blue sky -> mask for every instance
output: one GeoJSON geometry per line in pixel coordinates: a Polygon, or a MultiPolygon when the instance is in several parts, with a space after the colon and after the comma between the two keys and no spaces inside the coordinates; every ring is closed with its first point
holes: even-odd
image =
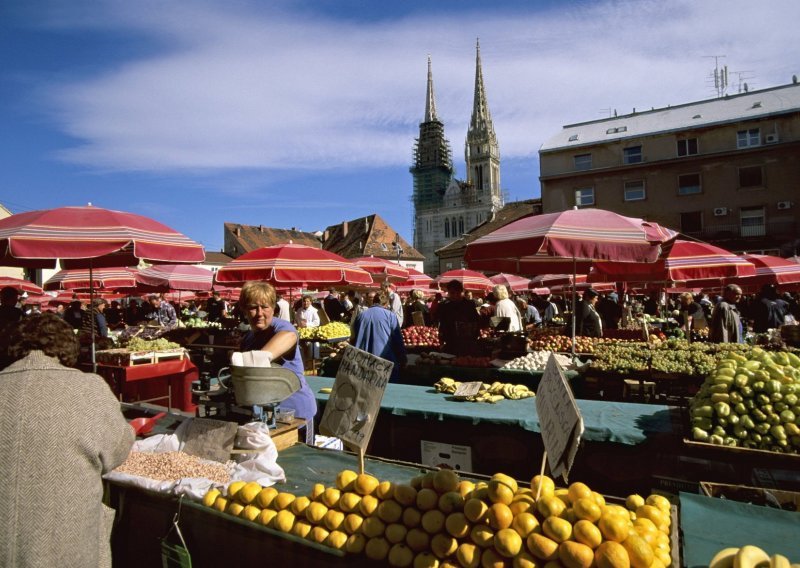
{"type": "Polygon", "coordinates": [[[500,146],[502,186],[511,200],[539,197],[538,147],[565,124],[601,118],[617,109],[619,113],[710,98],[709,74],[717,54],[729,68],[731,94],[746,80],[752,90],[789,83],[793,74],[800,75],[800,46],[796,34],[800,3],[793,0],[519,1],[243,0],[107,1],[3,0],[0,4],[0,202],[14,212],[86,203],[149,215],[217,251],[222,247],[224,221],[315,231],[345,220],[378,212],[408,240],[412,239],[411,175],[412,148],[424,110],[427,55],[432,57],[438,112],[452,147],[458,177],[464,177],[464,140],[472,106],[476,38],[480,36],[485,86],[500,146]]]}

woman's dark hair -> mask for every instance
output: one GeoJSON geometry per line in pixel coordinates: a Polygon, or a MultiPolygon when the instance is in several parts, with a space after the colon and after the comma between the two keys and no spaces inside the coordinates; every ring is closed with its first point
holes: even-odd
{"type": "Polygon", "coordinates": [[[10,344],[8,353],[11,360],[16,361],[23,358],[36,349],[42,351],[48,356],[57,358],[63,366],[74,367],[77,361],[79,352],[79,343],[72,327],[62,319],[54,314],[44,313],[22,319],[16,327],[11,331],[10,344]]]}

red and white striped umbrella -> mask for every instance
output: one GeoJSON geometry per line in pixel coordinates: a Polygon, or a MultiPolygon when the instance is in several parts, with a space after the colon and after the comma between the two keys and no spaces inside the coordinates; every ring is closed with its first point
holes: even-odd
{"type": "Polygon", "coordinates": [[[547,274],[543,275],[535,276],[530,280],[529,289],[541,287],[547,287],[563,285],[572,285],[573,280],[577,283],[581,283],[586,282],[588,276],[581,274],[576,275],[568,274],[547,274]]]}
{"type": "Polygon", "coordinates": [[[182,291],[207,291],[212,289],[213,272],[202,267],[190,265],[155,265],[139,271],[136,275],[137,288],[142,291],[157,292],[182,291]]]}
{"type": "Polygon", "coordinates": [[[746,254],[741,257],[746,261],[752,263],[755,267],[755,275],[742,277],[736,280],[738,284],[750,287],[758,287],[768,284],[783,285],[800,283],[800,265],[790,260],[779,257],[767,255],[746,254]]]}
{"type": "Polygon", "coordinates": [[[322,285],[326,286],[359,285],[367,285],[373,282],[371,275],[343,257],[324,250],[297,244],[286,244],[261,248],[247,253],[235,259],[217,271],[215,281],[222,284],[231,283],[241,284],[251,280],[267,281],[273,284],[288,286],[322,285]]]}
{"type": "Polygon", "coordinates": [[[429,289],[434,279],[427,275],[412,268],[408,268],[409,274],[406,280],[397,284],[395,289],[400,293],[408,293],[415,289],[429,289]]]}
{"type": "Polygon", "coordinates": [[[370,256],[351,259],[355,265],[370,273],[375,282],[382,282],[387,280],[394,283],[404,282],[409,277],[409,270],[396,263],[384,258],[370,256]]]}
{"type": "Polygon", "coordinates": [[[633,263],[599,262],[594,264],[588,282],[692,282],[716,280],[755,275],[755,267],[749,262],[729,251],[704,242],[679,240],[675,241],[667,254],[663,255],[654,263],[633,263]]]}
{"type": "Polygon", "coordinates": [[[515,292],[520,292],[528,290],[528,286],[530,282],[530,279],[512,274],[500,273],[490,277],[491,283],[504,285],[512,291],[515,292]]]}
{"type": "Polygon", "coordinates": [[[136,283],[134,270],[123,267],[115,268],[99,268],[91,270],[91,279],[89,269],[68,269],[60,270],[44,283],[44,290],[84,290],[88,291],[92,288],[99,290],[106,289],[133,288],[136,283]]]}
{"type": "Polygon", "coordinates": [[[574,263],[578,272],[587,273],[592,261],[600,260],[622,262],[656,262],[664,247],[677,237],[677,233],[660,225],[635,218],[626,217],[603,209],[589,208],[570,210],[526,217],[513,222],[468,244],[465,257],[468,268],[500,271],[527,275],[571,271],[574,263]]]}
{"type": "Polygon", "coordinates": [[[14,288],[20,293],[26,293],[34,295],[40,295],[44,294],[44,290],[40,287],[33,283],[23,279],[20,279],[7,276],[0,276],[0,289],[8,287],[14,288]]]}
{"type": "Polygon", "coordinates": [[[491,289],[494,285],[490,279],[483,274],[474,270],[462,269],[457,269],[443,273],[436,277],[429,287],[437,289],[443,289],[449,281],[456,280],[461,282],[465,290],[485,292],[491,289]]]}
{"type": "Polygon", "coordinates": [[[141,258],[152,263],[200,263],[206,258],[203,247],[182,234],[156,221],[140,215],[90,206],[82,207],[68,207],[19,213],[0,220],[0,265],[39,268],[54,268],[56,259],[60,259],[62,267],[67,268],[136,266],[141,258]]]}

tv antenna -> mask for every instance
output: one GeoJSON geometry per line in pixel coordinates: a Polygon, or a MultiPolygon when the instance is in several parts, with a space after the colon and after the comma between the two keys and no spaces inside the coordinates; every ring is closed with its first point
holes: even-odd
{"type": "Polygon", "coordinates": [[[721,98],[727,94],[728,80],[728,69],[727,65],[720,66],[720,60],[727,57],[724,55],[711,55],[709,56],[702,56],[706,58],[713,58],[715,61],[715,67],[713,71],[710,75],[710,77],[713,81],[713,86],[717,96],[721,98]]]}

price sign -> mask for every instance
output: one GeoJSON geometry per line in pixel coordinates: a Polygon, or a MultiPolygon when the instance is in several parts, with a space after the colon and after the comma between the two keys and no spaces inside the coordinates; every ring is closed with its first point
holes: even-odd
{"type": "Polygon", "coordinates": [[[320,430],[322,434],[340,438],[351,448],[365,450],[369,442],[380,407],[380,403],[393,368],[394,363],[351,346],[346,346],[334,384],[320,423],[320,430]]]}
{"type": "Polygon", "coordinates": [[[459,384],[454,394],[454,397],[459,398],[464,398],[478,394],[482,386],[482,382],[478,381],[474,382],[468,382],[459,384]]]}
{"type": "Polygon", "coordinates": [[[553,477],[562,475],[565,481],[573,463],[584,428],[582,417],[562,370],[555,357],[551,354],[535,397],[536,405],[541,428],[541,432],[549,466],[553,477]]]}

